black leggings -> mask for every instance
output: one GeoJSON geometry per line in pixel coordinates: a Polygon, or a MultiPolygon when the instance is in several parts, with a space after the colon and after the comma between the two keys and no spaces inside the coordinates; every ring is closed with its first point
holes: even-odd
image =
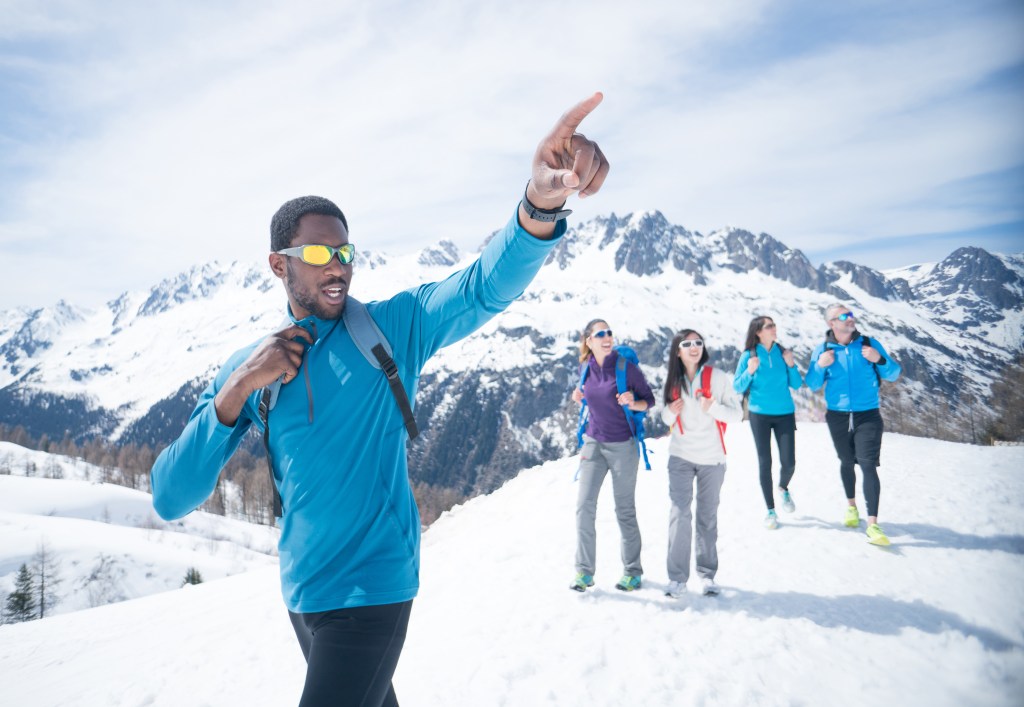
{"type": "Polygon", "coordinates": [[[412,604],[412,600],[402,603],[341,609],[324,612],[300,614],[289,612],[289,616],[307,664],[307,671],[300,707],[397,707],[398,703],[391,681],[403,647],[412,604]]]}
{"type": "Polygon", "coordinates": [[[884,424],[878,408],[866,411],[850,413],[829,410],[826,414],[826,420],[840,463],[840,473],[847,499],[854,499],[856,478],[854,464],[860,465],[863,476],[863,490],[868,516],[873,517],[878,515],[880,496],[880,479],[877,472],[877,468],[880,462],[880,450],[884,424]]]}
{"type": "Polygon", "coordinates": [[[775,509],[772,470],[771,436],[773,430],[780,457],[780,479],[779,486],[786,491],[795,471],[795,434],[796,426],[794,413],[783,415],[765,415],[752,412],[748,415],[759,462],[759,473],[761,489],[768,509],[775,509]]]}

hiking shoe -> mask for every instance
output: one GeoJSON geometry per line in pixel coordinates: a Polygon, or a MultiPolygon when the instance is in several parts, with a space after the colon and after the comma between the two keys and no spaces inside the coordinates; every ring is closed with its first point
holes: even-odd
{"type": "Polygon", "coordinates": [[[793,513],[795,510],[795,504],[789,491],[785,489],[782,489],[782,506],[784,511],[788,513],[793,513]]]}
{"type": "Polygon", "coordinates": [[[594,586],[594,580],[592,575],[581,573],[577,573],[569,588],[576,591],[583,592],[589,587],[594,586]]]}
{"type": "Polygon", "coordinates": [[[777,528],[778,524],[777,515],[774,509],[769,509],[768,513],[765,518],[763,522],[766,529],[773,530],[777,528]]]}
{"type": "Polygon", "coordinates": [[[624,575],[615,586],[616,589],[623,591],[633,591],[639,589],[641,586],[641,577],[637,576],[624,575]]]}
{"type": "Polygon", "coordinates": [[[875,545],[886,546],[890,545],[890,541],[878,524],[872,524],[867,527],[866,532],[868,538],[868,542],[875,545]]]}
{"type": "Polygon", "coordinates": [[[687,587],[685,583],[676,581],[670,581],[665,592],[665,596],[675,598],[679,598],[687,594],[687,587]]]}
{"type": "Polygon", "coordinates": [[[856,506],[847,506],[846,514],[844,524],[848,527],[859,527],[859,514],[856,506]]]}
{"type": "Polygon", "coordinates": [[[720,592],[720,587],[710,578],[701,578],[702,594],[706,596],[717,596],[720,592]]]}

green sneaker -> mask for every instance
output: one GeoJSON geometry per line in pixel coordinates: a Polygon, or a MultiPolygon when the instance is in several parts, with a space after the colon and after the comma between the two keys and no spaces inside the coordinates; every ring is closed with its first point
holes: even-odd
{"type": "Polygon", "coordinates": [[[872,524],[867,527],[866,533],[868,537],[868,542],[875,545],[884,546],[890,545],[890,541],[878,524],[872,524]]]}
{"type": "Polygon", "coordinates": [[[844,523],[848,527],[858,527],[860,520],[858,511],[856,506],[847,506],[846,514],[844,523]]]}
{"type": "Polygon", "coordinates": [[[592,575],[581,573],[577,573],[569,588],[576,591],[583,592],[589,587],[594,586],[594,580],[592,575]]]}
{"type": "Polygon", "coordinates": [[[639,589],[641,586],[641,577],[637,576],[624,575],[615,586],[615,588],[624,591],[633,591],[639,589]]]}

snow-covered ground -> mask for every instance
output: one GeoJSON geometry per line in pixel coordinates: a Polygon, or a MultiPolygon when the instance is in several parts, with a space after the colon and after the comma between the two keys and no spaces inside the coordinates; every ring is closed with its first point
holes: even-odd
{"type": "MultiPolygon", "coordinates": [[[[651,441],[654,471],[639,473],[638,512],[644,539],[645,585],[629,595],[612,588],[619,575],[618,532],[607,487],[600,501],[597,587],[581,595],[567,589],[573,574],[575,459],[558,460],[523,472],[496,493],[473,500],[443,517],[424,534],[420,593],[395,683],[402,706],[663,705],[1021,705],[1024,697],[1024,447],[983,448],[887,434],[883,447],[881,523],[894,542],[889,549],[868,545],[862,531],[841,527],[844,497],[826,427],[800,422],[797,473],[791,486],[798,510],[775,531],[765,531],[753,449],[746,425],[732,425],[727,435],[730,461],[720,510],[720,597],[664,598],[667,515],[666,441],[651,441]]],[[[280,598],[275,567],[270,566],[195,586],[0,629],[0,704],[11,705],[158,706],[284,705],[297,703],[305,670],[280,598]]],[[[20,517],[3,506],[3,540],[20,517]]]]}
{"type": "Polygon", "coordinates": [[[53,614],[67,613],[118,598],[133,598],[180,587],[188,569],[194,566],[207,581],[270,565],[276,568],[279,530],[197,511],[178,521],[164,522],[154,513],[150,494],[99,481],[103,471],[84,462],[0,442],[0,459],[12,475],[0,475],[0,600],[13,589],[15,576],[23,563],[29,565],[42,542],[58,564],[60,602],[54,608],[53,614]],[[87,586],[84,581],[99,568],[103,557],[106,587],[87,586]],[[60,475],[60,479],[23,476],[28,463],[34,465],[36,475],[60,475]]]}

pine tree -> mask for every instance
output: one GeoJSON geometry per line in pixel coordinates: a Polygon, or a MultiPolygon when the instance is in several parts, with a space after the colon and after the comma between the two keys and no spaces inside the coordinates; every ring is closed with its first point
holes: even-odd
{"type": "Polygon", "coordinates": [[[36,619],[35,589],[31,572],[26,564],[22,564],[15,580],[15,591],[8,595],[4,607],[4,623],[17,623],[36,619]]]}
{"type": "Polygon", "coordinates": [[[198,569],[194,567],[189,567],[182,582],[182,586],[189,584],[196,585],[202,583],[203,581],[202,577],[198,569]]]}

